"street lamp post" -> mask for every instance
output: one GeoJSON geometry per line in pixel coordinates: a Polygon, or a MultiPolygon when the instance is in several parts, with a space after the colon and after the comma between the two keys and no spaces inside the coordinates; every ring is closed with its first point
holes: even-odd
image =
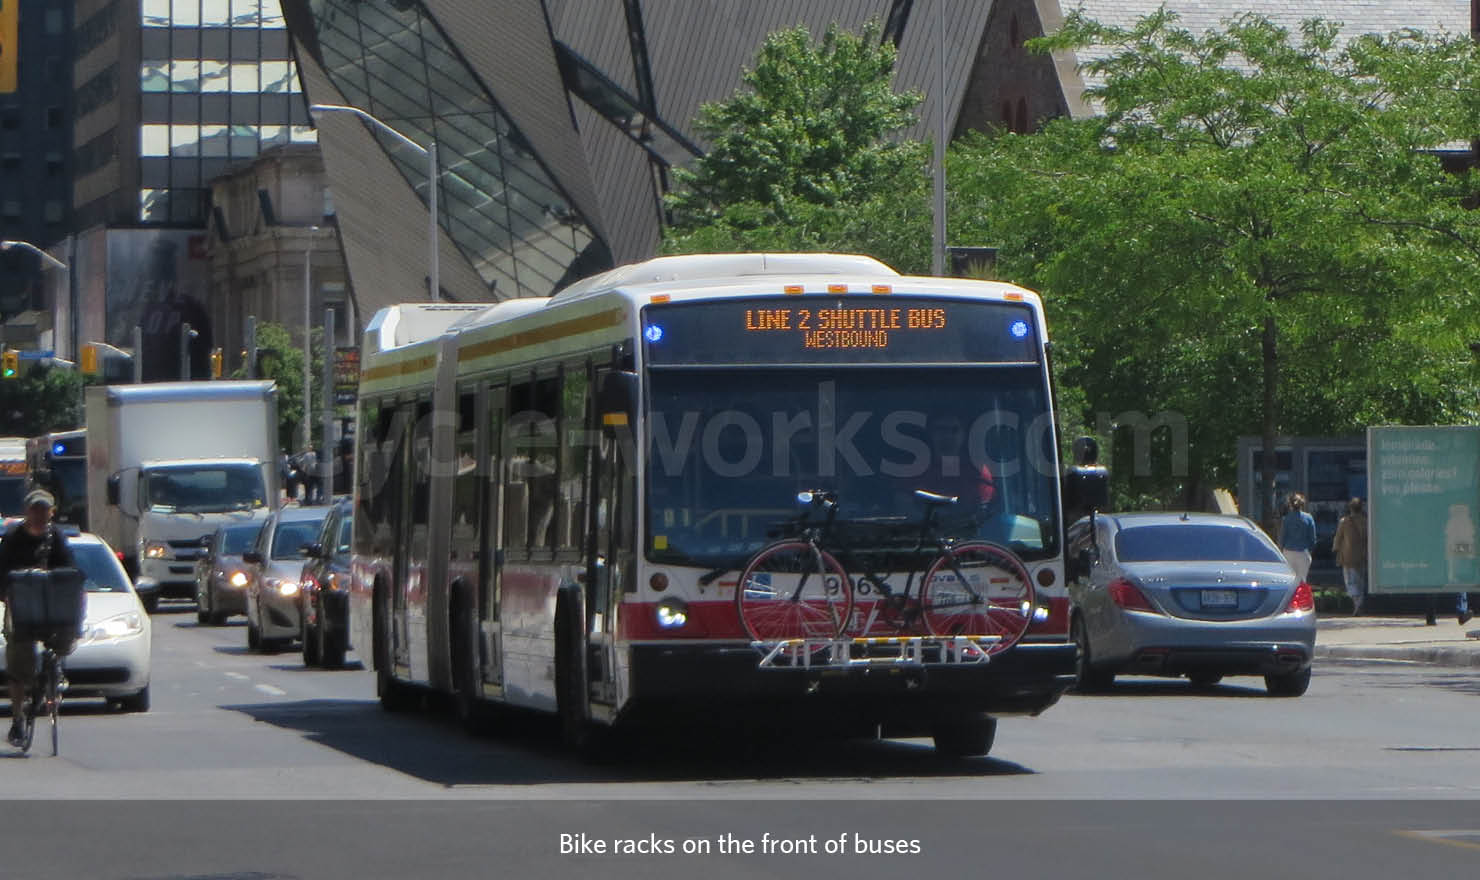
{"type": "Polygon", "coordinates": [[[311,427],[312,423],[311,388],[311,266],[314,238],[320,227],[316,226],[309,226],[305,250],[303,319],[304,339],[302,379],[303,401],[303,417],[302,422],[303,450],[311,450],[311,427]]]}
{"type": "Polygon", "coordinates": [[[359,108],[347,105],[313,104],[308,108],[312,114],[327,112],[345,112],[354,114],[362,120],[371,124],[427,157],[429,226],[429,291],[431,301],[440,300],[438,237],[438,181],[439,177],[436,140],[432,139],[424,147],[381,120],[359,108]]]}

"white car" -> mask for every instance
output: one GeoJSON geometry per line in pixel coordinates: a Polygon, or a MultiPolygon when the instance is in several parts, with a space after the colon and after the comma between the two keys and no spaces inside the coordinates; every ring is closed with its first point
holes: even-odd
{"type": "MultiPolygon", "coordinates": [[[[72,652],[62,660],[68,684],[67,698],[89,696],[105,698],[109,704],[131,712],[146,712],[150,705],[151,645],[151,623],[150,618],[114,550],[96,534],[65,533],[78,569],[86,576],[87,601],[83,631],[72,652]]],[[[3,651],[0,651],[0,668],[3,668],[3,651]]]]}

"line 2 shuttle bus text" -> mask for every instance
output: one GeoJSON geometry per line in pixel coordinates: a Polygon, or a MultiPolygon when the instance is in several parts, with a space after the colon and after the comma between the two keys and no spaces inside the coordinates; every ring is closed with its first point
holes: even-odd
{"type": "MultiPolygon", "coordinates": [[[[735,254],[668,257],[619,268],[576,284],[551,297],[490,304],[407,304],[381,310],[367,329],[361,367],[350,622],[352,644],[375,670],[381,702],[395,708],[419,688],[447,693],[467,719],[494,703],[558,713],[566,737],[577,744],[613,725],[693,718],[823,723],[843,733],[934,736],[941,751],[979,755],[991,747],[997,715],[1038,713],[1054,703],[1072,679],[1076,649],[1068,640],[1058,459],[1042,305],[1035,293],[1005,283],[899,275],[872,258],[828,254],[735,254]],[[917,488],[962,497],[950,537],[991,540],[1013,549],[1033,579],[1041,609],[1027,637],[999,655],[949,659],[924,636],[880,628],[857,634],[860,646],[767,665],[736,615],[735,579],[748,558],[796,521],[799,490],[836,492],[841,534],[876,535],[852,543],[851,557],[875,576],[908,570],[891,538],[921,519],[917,488]]],[[[875,597],[860,579],[855,614],[875,597]]]]}

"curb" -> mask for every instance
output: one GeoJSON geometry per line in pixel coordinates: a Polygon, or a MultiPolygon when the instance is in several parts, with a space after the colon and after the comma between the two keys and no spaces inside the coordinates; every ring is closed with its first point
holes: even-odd
{"type": "Polygon", "coordinates": [[[1323,646],[1317,645],[1312,656],[1319,658],[1367,660],[1396,660],[1457,667],[1480,667],[1480,652],[1472,647],[1432,647],[1384,645],[1345,645],[1323,646]]]}

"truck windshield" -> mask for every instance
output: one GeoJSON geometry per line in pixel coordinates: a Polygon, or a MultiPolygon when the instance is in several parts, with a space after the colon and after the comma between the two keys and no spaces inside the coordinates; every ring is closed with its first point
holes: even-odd
{"type": "Polygon", "coordinates": [[[146,471],[143,489],[144,506],[158,512],[182,512],[205,513],[258,508],[265,506],[265,490],[260,469],[252,465],[212,465],[180,466],[146,471]]]}

